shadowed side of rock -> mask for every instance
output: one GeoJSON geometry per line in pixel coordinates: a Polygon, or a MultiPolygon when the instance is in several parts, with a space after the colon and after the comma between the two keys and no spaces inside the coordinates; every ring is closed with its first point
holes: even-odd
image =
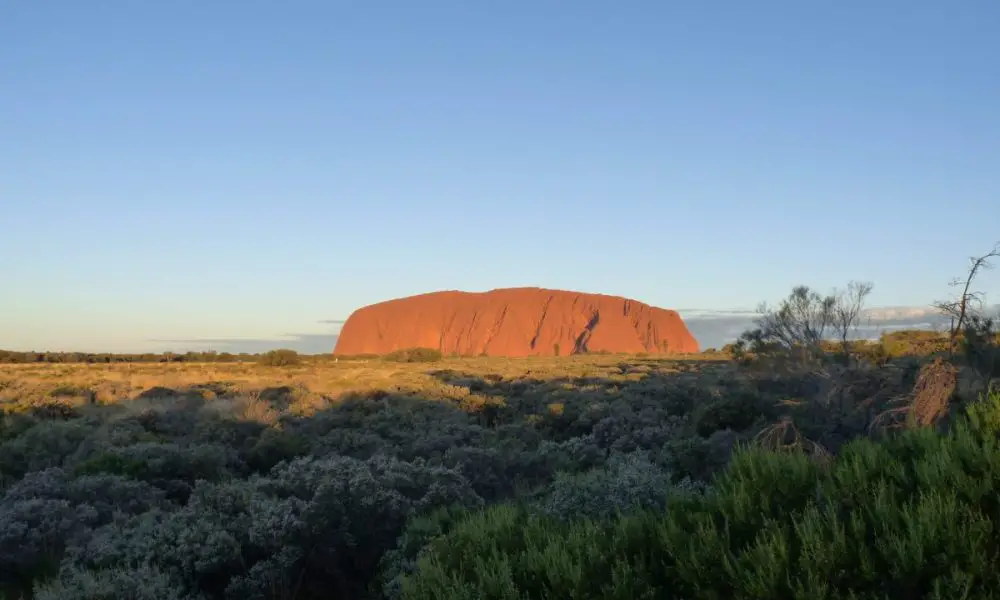
{"type": "Polygon", "coordinates": [[[622,297],[538,288],[511,288],[479,293],[443,291],[396,299],[364,307],[352,313],[343,326],[334,353],[342,355],[365,354],[382,354],[405,348],[422,347],[439,349],[446,354],[503,356],[564,355],[587,352],[638,353],[698,353],[698,344],[676,311],[662,309],[622,297]]]}

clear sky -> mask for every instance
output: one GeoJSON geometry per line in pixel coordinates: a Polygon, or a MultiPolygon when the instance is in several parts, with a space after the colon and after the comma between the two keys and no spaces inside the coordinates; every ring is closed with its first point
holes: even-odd
{"type": "MultiPolygon", "coordinates": [[[[0,10],[0,348],[126,351],[218,347],[235,338],[324,343],[354,308],[384,299],[440,289],[478,290],[528,285],[618,294],[668,308],[727,310],[780,299],[799,282],[826,290],[857,278],[875,282],[874,305],[921,305],[943,296],[970,254],[986,252],[1000,236],[1000,6],[996,0],[762,1],[753,2],[343,1],[176,0],[161,2],[53,0],[5,2],[0,10]]],[[[1000,270],[985,276],[982,286],[1000,296],[1000,270]]]]}

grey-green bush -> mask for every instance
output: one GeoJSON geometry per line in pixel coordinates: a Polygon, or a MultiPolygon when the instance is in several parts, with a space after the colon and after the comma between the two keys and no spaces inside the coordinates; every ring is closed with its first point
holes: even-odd
{"type": "MultiPolygon", "coordinates": [[[[518,599],[547,598],[742,598],[755,599],[1000,598],[1000,575],[994,567],[1000,556],[1000,443],[995,418],[979,418],[976,425],[961,421],[946,436],[929,429],[914,430],[878,443],[867,439],[851,442],[825,468],[804,454],[742,449],[704,494],[671,495],[666,509],[635,512],[613,519],[560,519],[532,514],[520,506],[501,505],[467,517],[430,542],[412,570],[400,578],[401,597],[410,600],[476,598],[518,599]]],[[[998,410],[999,402],[979,410],[998,410]]]]}

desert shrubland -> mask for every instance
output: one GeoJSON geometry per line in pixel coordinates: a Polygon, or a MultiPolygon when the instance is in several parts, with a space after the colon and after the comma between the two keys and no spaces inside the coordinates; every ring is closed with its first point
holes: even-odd
{"type": "Polygon", "coordinates": [[[965,314],[962,331],[929,344],[924,334],[895,334],[867,343],[840,334],[855,323],[866,286],[825,297],[799,287],[733,349],[684,357],[600,354],[541,358],[449,357],[423,349],[343,361],[281,353],[235,362],[36,362],[0,365],[0,592],[3,598],[69,599],[125,598],[307,600],[326,598],[458,599],[463,598],[1000,598],[997,480],[1000,475],[1000,402],[996,336],[986,316],[965,314]]]}

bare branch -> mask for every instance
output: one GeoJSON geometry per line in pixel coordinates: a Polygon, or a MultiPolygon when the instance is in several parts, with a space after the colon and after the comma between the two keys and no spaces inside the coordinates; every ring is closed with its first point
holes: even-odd
{"type": "Polygon", "coordinates": [[[959,333],[963,330],[970,315],[977,314],[981,309],[984,297],[981,292],[971,290],[971,286],[979,273],[984,270],[989,270],[993,268],[992,260],[1000,256],[1000,242],[997,242],[991,251],[981,256],[969,258],[969,269],[967,275],[964,279],[958,278],[951,282],[952,287],[961,287],[962,291],[958,297],[952,300],[934,302],[932,305],[945,315],[951,318],[949,333],[949,353],[953,355],[955,351],[959,333]]]}
{"type": "Polygon", "coordinates": [[[860,317],[866,299],[873,289],[873,284],[869,282],[863,282],[851,281],[843,292],[837,294],[835,303],[832,310],[832,325],[837,338],[841,341],[842,349],[846,354],[849,349],[849,343],[852,333],[856,333],[860,323],[860,317]]]}
{"type": "Polygon", "coordinates": [[[873,288],[872,283],[851,282],[846,291],[823,296],[805,286],[796,286],[790,295],[775,308],[762,304],[758,310],[760,317],[755,321],[756,328],[741,335],[741,348],[748,347],[753,353],[778,352],[805,360],[820,358],[824,353],[823,342],[832,335],[841,340],[846,353],[851,335],[858,328],[865,300],[873,288]]]}

